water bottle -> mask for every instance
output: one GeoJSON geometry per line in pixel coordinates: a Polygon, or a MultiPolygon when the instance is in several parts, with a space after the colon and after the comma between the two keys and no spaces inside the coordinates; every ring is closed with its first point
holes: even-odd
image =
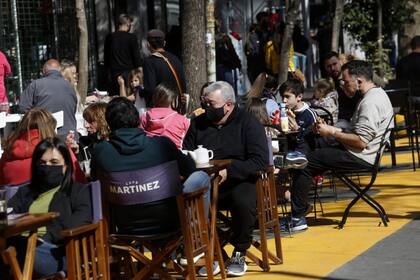
{"type": "Polygon", "coordinates": [[[289,131],[288,116],[286,110],[286,104],[284,103],[280,103],[280,122],[281,128],[283,132],[287,132],[289,131]]]}

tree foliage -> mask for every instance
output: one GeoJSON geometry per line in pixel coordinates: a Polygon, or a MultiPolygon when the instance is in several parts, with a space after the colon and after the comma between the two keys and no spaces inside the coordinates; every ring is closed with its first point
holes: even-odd
{"type": "MultiPolygon", "coordinates": [[[[362,46],[369,42],[375,41],[377,37],[377,0],[352,0],[347,2],[344,9],[344,15],[343,19],[344,27],[352,36],[360,42],[362,46]]],[[[414,2],[420,2],[420,0],[382,0],[383,12],[383,32],[385,40],[389,39],[393,33],[400,30],[404,24],[413,22],[413,18],[414,2]]]]}
{"type": "Polygon", "coordinates": [[[420,0],[350,0],[345,5],[344,9],[343,26],[351,35],[355,39],[359,42],[360,46],[366,53],[367,57],[372,63],[375,70],[383,76],[390,78],[392,74],[389,62],[389,55],[390,50],[382,47],[382,42],[389,41],[394,33],[400,31],[404,24],[414,22],[413,14],[414,8],[414,4],[420,2],[420,0]],[[382,34],[378,34],[378,6],[378,1],[382,6],[382,34]]]}

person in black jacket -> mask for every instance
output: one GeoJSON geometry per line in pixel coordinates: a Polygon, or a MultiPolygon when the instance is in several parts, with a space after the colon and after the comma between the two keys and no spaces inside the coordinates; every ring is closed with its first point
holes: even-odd
{"type": "Polygon", "coordinates": [[[246,270],[245,258],[246,250],[250,247],[252,239],[251,235],[256,217],[256,195],[255,184],[256,180],[255,173],[268,165],[268,147],[267,140],[263,126],[252,116],[236,105],[234,90],[231,85],[223,81],[217,81],[204,89],[205,113],[192,120],[190,127],[184,140],[183,147],[188,150],[195,150],[199,144],[213,151],[215,159],[232,159],[231,165],[219,173],[222,177],[219,197],[219,201],[222,207],[228,207],[232,214],[233,234],[230,241],[234,248],[233,254],[227,267],[229,275],[239,276],[245,274],[246,270]]]}
{"type": "Polygon", "coordinates": [[[183,94],[186,92],[186,86],[184,69],[180,60],[174,55],[164,49],[166,43],[165,39],[165,35],[161,30],[153,29],[148,32],[147,37],[148,44],[147,45],[151,53],[151,55],[145,58],[143,66],[144,80],[144,89],[146,97],[146,101],[150,107],[153,107],[152,100],[152,95],[156,86],[162,83],[169,85],[180,95],[181,99],[179,102],[183,102],[185,104],[185,98],[183,94]],[[173,72],[171,69],[173,66],[173,72]]]}
{"type": "Polygon", "coordinates": [[[117,81],[118,76],[122,75],[125,80],[126,85],[127,84],[130,71],[140,67],[142,62],[141,60],[140,51],[136,35],[130,33],[133,21],[133,19],[130,15],[124,14],[120,14],[118,21],[118,30],[115,32],[110,34],[105,38],[104,51],[104,62],[108,77],[109,85],[108,92],[109,90],[110,95],[119,95],[119,85],[117,81]]]}
{"type": "MultiPolygon", "coordinates": [[[[58,138],[47,138],[39,143],[35,148],[32,159],[32,182],[28,185],[21,187],[15,195],[8,201],[8,206],[13,208],[13,213],[31,213],[29,214],[52,212],[58,212],[60,215],[44,228],[38,229],[38,241],[36,251],[34,266],[34,276],[40,277],[53,274],[66,268],[64,240],[60,233],[62,230],[73,228],[91,223],[92,219],[92,211],[90,190],[88,186],[74,183],[72,179],[73,167],[69,151],[66,144],[58,138]]],[[[23,264],[25,256],[26,249],[21,246],[27,243],[20,240],[15,242],[14,246],[18,247],[18,258],[23,264]]]]}

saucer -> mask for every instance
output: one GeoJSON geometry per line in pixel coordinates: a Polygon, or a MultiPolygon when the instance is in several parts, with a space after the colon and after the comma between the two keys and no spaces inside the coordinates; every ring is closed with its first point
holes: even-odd
{"type": "Polygon", "coordinates": [[[215,165],[213,164],[212,164],[208,162],[206,163],[200,164],[196,164],[196,167],[199,168],[205,168],[212,167],[215,165]]]}

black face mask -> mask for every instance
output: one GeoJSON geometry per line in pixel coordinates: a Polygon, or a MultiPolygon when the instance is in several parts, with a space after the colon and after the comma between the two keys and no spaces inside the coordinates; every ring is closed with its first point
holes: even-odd
{"type": "Polygon", "coordinates": [[[216,123],[222,119],[225,115],[224,110],[224,106],[223,106],[219,108],[214,108],[210,106],[207,106],[206,109],[206,115],[209,120],[214,123],[216,123]]]}
{"type": "Polygon", "coordinates": [[[63,179],[64,176],[63,171],[63,166],[61,165],[38,165],[35,170],[34,175],[36,176],[36,180],[32,180],[37,182],[40,193],[43,193],[53,188],[58,187],[61,183],[63,179]]]}

